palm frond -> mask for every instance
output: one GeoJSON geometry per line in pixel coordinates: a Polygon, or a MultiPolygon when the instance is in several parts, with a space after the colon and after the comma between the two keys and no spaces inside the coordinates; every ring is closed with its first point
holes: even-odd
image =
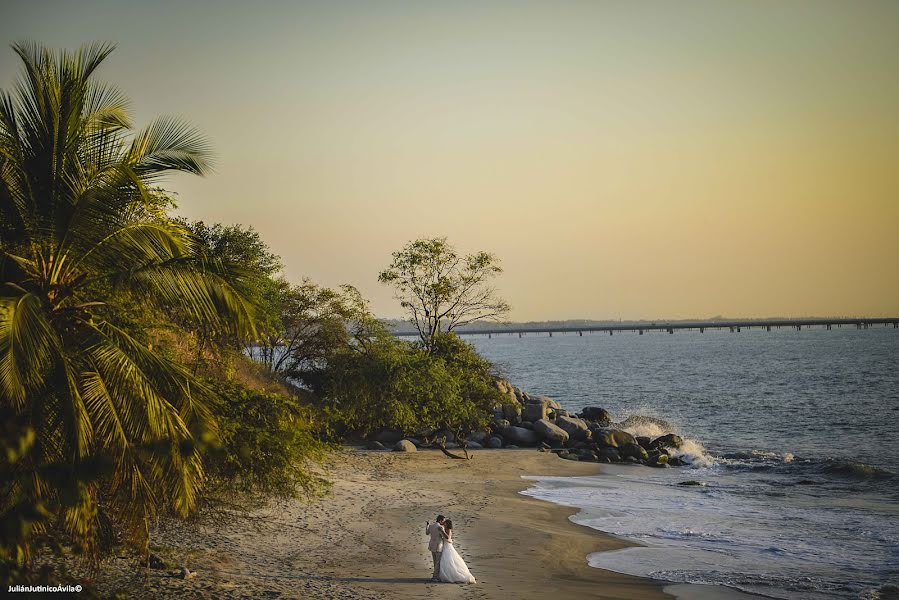
{"type": "Polygon", "coordinates": [[[13,404],[19,411],[23,408],[29,394],[43,384],[44,373],[51,363],[51,350],[55,334],[42,308],[40,299],[28,292],[17,297],[0,298],[0,390],[13,404]]]}

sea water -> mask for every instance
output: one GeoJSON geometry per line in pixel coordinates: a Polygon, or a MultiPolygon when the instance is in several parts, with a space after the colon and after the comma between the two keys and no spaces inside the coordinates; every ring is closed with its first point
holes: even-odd
{"type": "Polygon", "coordinates": [[[683,453],[690,466],[664,469],[635,466],[606,466],[597,477],[539,478],[526,494],[581,509],[573,521],[640,543],[638,547],[588,556],[591,566],[669,581],[725,585],[773,597],[806,599],[870,597],[881,585],[899,581],[899,329],[833,329],[720,331],[606,335],[504,336],[468,338],[515,383],[531,393],[551,396],[572,412],[586,406],[604,406],[627,430],[643,436],[674,432],[688,439],[683,453]]]}

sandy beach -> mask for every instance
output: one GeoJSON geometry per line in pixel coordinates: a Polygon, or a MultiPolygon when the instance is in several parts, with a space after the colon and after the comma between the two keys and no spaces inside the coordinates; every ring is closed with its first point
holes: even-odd
{"type": "Polygon", "coordinates": [[[584,598],[637,599],[670,598],[656,582],[590,568],[585,561],[588,553],[622,547],[625,542],[569,522],[573,510],[517,494],[529,484],[522,475],[576,476],[597,473],[598,465],[566,461],[533,450],[476,452],[472,461],[450,460],[437,451],[406,453],[341,450],[326,467],[334,485],[329,496],[309,502],[295,501],[259,508],[246,517],[223,518],[198,528],[170,527],[158,533],[153,541],[158,555],[168,563],[169,569],[151,570],[145,587],[137,578],[117,576],[115,581],[137,597],[151,592],[155,597],[212,598],[483,599],[506,598],[584,598]],[[430,584],[431,561],[423,528],[439,512],[448,515],[455,524],[458,549],[479,581],[476,585],[430,584]],[[182,563],[197,575],[181,580],[175,572],[182,563]]]}

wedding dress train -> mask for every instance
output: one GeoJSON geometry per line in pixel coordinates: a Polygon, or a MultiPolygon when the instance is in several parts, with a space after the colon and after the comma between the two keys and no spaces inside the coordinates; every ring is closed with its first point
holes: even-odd
{"type": "Polygon", "coordinates": [[[477,583],[473,575],[472,575],[464,561],[455,549],[451,541],[447,541],[444,545],[440,562],[440,580],[444,582],[453,583],[477,583]]]}

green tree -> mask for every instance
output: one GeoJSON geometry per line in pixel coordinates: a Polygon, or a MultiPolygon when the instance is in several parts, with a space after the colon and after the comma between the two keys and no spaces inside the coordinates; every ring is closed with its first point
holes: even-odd
{"type": "Polygon", "coordinates": [[[502,272],[498,259],[490,253],[482,252],[462,256],[443,238],[413,240],[399,251],[394,253],[391,265],[379,274],[379,281],[394,287],[397,298],[410,315],[410,321],[416,328],[425,347],[431,349],[437,335],[477,321],[502,319],[508,312],[511,306],[496,295],[495,289],[490,284],[491,280],[502,272]]]}
{"type": "Polygon", "coordinates": [[[29,443],[5,458],[0,496],[0,518],[35,507],[35,525],[11,542],[4,537],[3,557],[18,563],[29,555],[32,535],[53,526],[69,534],[79,547],[96,557],[99,532],[110,518],[135,540],[146,542],[148,518],[164,510],[185,516],[193,507],[205,476],[198,445],[215,431],[207,402],[213,394],[180,365],[153,352],[138,319],[128,314],[132,307],[180,307],[198,321],[230,332],[252,329],[252,310],[212,257],[201,257],[195,237],[183,226],[169,219],[153,187],[166,172],[178,171],[200,175],[209,172],[209,148],[201,136],[176,118],[161,118],[133,133],[126,98],[118,89],[95,80],[95,71],[114,48],[98,43],[73,52],[54,52],[32,43],[12,46],[23,63],[23,76],[13,92],[0,93],[0,406],[12,415],[3,425],[19,430],[29,443]],[[84,466],[103,458],[111,463],[109,471],[85,475],[84,466]]]}

